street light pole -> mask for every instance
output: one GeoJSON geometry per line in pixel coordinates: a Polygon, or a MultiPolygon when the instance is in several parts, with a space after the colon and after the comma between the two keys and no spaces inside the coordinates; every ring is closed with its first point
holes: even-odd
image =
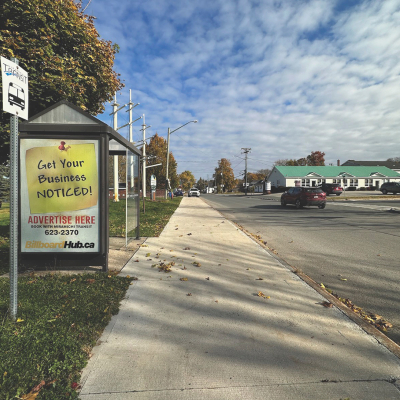
{"type": "Polygon", "coordinates": [[[172,133],[185,126],[190,123],[195,123],[199,122],[196,120],[192,120],[194,121],[190,121],[181,126],[177,128],[172,131],[168,127],[167,144],[167,149],[166,168],[166,173],[165,192],[165,199],[169,198],[168,197],[168,186],[169,162],[169,151],[170,137],[171,133],[172,133]]]}

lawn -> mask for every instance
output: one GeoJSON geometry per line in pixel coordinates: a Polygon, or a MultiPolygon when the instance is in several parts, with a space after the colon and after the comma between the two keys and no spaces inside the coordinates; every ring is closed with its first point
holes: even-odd
{"type": "MultiPolygon", "coordinates": [[[[159,236],[168,221],[179,205],[183,197],[174,197],[173,199],[152,201],[147,200],[145,203],[145,213],[143,210],[143,202],[140,203],[140,237],[155,237],[159,236]]],[[[110,236],[125,236],[125,209],[126,205],[125,200],[120,200],[118,203],[110,202],[109,212],[110,224],[110,236]]]]}
{"type": "MultiPolygon", "coordinates": [[[[123,278],[116,275],[107,273],[64,275],[53,273],[41,276],[35,274],[18,278],[18,307],[17,322],[12,322],[9,318],[9,279],[0,277],[0,399],[74,399],[78,398],[80,372],[89,359],[91,350],[112,316],[118,313],[120,303],[133,279],[129,277],[123,278]]],[[[141,209],[140,222],[140,236],[158,236],[180,203],[181,198],[153,202],[147,200],[145,214],[141,209]]],[[[8,272],[8,257],[9,211],[8,204],[3,204],[0,213],[0,274],[8,272]]],[[[110,203],[110,236],[124,236],[125,208],[124,200],[117,203],[110,203]]]]}

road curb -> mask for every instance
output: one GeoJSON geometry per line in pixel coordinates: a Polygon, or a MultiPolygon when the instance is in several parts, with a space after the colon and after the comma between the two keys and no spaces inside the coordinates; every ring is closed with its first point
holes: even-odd
{"type": "Polygon", "coordinates": [[[331,303],[368,334],[372,336],[382,345],[386,348],[393,354],[400,359],[400,346],[398,345],[378,329],[364,320],[334,296],[328,292],[310,277],[294,267],[281,258],[271,249],[240,225],[226,217],[223,213],[216,209],[204,200],[203,201],[208,205],[233,224],[247,236],[266,251],[274,258],[284,266],[290,270],[327,300],[331,303]]]}

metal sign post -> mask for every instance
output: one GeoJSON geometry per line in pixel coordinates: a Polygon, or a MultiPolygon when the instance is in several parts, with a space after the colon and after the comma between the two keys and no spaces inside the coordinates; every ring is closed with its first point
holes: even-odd
{"type": "Polygon", "coordinates": [[[18,169],[18,117],[28,119],[28,75],[26,71],[19,67],[19,62],[16,58],[8,59],[1,57],[2,88],[3,94],[3,110],[12,114],[10,118],[10,235],[9,239],[10,243],[10,252],[9,256],[10,264],[10,313],[11,319],[15,321],[17,313],[17,289],[18,267],[18,178],[19,174],[18,169]]]}
{"type": "Polygon", "coordinates": [[[10,315],[12,320],[15,321],[17,313],[17,289],[18,267],[18,117],[13,115],[10,118],[10,236],[9,240],[10,246],[9,254],[10,266],[10,315]]]}

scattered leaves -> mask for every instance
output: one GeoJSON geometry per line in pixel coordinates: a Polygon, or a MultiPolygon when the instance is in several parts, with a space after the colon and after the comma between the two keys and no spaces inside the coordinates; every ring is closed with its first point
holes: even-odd
{"type": "MultiPolygon", "coordinates": [[[[325,290],[330,292],[331,294],[345,305],[355,313],[372,325],[374,325],[378,329],[384,332],[393,327],[393,325],[381,316],[377,314],[366,312],[362,308],[357,306],[352,303],[352,301],[347,298],[342,298],[331,290],[323,286],[325,290]]],[[[325,302],[328,303],[330,302],[325,302]]],[[[321,286],[322,287],[322,283],[321,286]]]]}

